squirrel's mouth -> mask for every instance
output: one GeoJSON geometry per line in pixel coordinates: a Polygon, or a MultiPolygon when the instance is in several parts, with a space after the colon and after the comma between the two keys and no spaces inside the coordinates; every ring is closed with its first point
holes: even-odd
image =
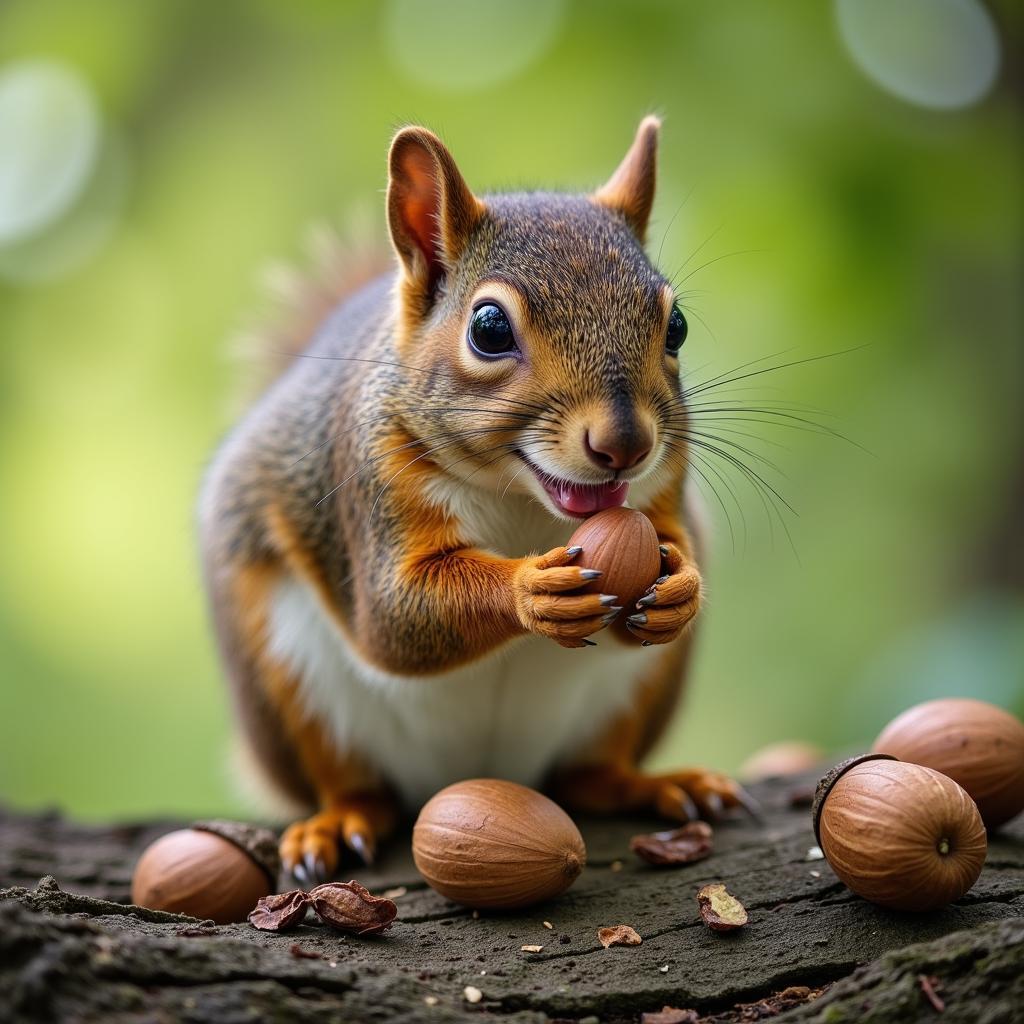
{"type": "Polygon", "coordinates": [[[530,468],[555,507],[565,515],[572,517],[585,517],[608,508],[624,505],[629,489],[629,481],[612,480],[597,484],[580,483],[555,477],[542,470],[523,455],[518,453],[530,468]]]}

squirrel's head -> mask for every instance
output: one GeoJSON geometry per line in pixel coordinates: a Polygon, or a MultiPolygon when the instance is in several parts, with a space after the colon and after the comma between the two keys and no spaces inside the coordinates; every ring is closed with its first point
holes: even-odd
{"type": "Polygon", "coordinates": [[[416,371],[408,376],[419,402],[408,414],[431,459],[457,477],[480,485],[530,493],[558,515],[575,518],[625,501],[630,484],[648,489],[665,483],[666,472],[681,470],[683,408],[677,355],[688,330],[671,285],[649,262],[642,247],[654,195],[658,120],[650,116],[641,123],[631,148],[607,184],[588,196],[539,193],[473,196],[446,147],[429,131],[416,127],[402,129],[392,141],[387,205],[391,236],[401,264],[398,291],[398,359],[416,371]]]}

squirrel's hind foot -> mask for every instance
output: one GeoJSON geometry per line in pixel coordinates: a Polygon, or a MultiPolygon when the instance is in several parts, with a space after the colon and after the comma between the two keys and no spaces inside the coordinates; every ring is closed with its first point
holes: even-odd
{"type": "Polygon", "coordinates": [[[337,872],[344,850],[352,851],[366,866],[373,863],[379,843],[393,830],[399,814],[393,798],[384,792],[339,798],[311,817],[294,823],[285,830],[278,843],[283,869],[304,888],[313,887],[332,878],[337,872]]]}
{"type": "Polygon", "coordinates": [[[742,808],[755,817],[761,816],[756,802],[740,785],[726,775],[701,768],[685,769],[665,773],[649,774],[622,765],[589,765],[567,770],[554,781],[553,790],[557,799],[574,809],[594,813],[620,813],[628,811],[652,811],[670,819],[684,822],[701,818],[714,821],[731,809],[742,808]]]}

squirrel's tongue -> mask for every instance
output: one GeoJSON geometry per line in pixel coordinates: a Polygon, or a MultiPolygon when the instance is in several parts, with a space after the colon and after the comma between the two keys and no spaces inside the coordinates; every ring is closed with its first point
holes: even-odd
{"type": "Polygon", "coordinates": [[[584,485],[563,481],[559,481],[546,488],[554,501],[566,512],[573,515],[584,516],[609,508],[621,506],[625,502],[629,487],[628,482],[612,482],[596,485],[584,485]]]}

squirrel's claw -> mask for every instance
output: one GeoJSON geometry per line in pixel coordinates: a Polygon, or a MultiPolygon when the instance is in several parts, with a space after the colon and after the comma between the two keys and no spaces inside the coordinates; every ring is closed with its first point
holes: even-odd
{"type": "Polygon", "coordinates": [[[734,796],[738,804],[754,819],[759,822],[763,822],[763,811],[758,801],[741,786],[738,784],[734,784],[734,796]]]}
{"type": "Polygon", "coordinates": [[[375,860],[375,843],[361,832],[354,832],[346,837],[346,843],[361,859],[366,866],[372,866],[375,860]]]}
{"type": "Polygon", "coordinates": [[[310,885],[317,885],[327,881],[329,874],[326,864],[322,858],[308,851],[304,856],[303,861],[303,865],[310,885]]]}
{"type": "Polygon", "coordinates": [[[695,821],[701,817],[697,806],[687,792],[680,786],[668,782],[663,784],[658,788],[655,798],[655,808],[659,813],[668,818],[684,822],[695,821]]]}

